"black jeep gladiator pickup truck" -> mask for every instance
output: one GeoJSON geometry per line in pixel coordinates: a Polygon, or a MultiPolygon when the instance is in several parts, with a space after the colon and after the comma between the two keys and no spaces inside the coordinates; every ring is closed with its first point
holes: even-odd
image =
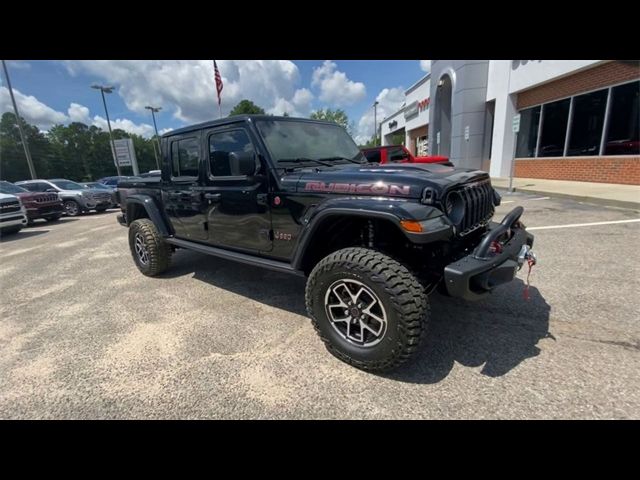
{"type": "Polygon", "coordinates": [[[335,123],[265,115],[230,117],[169,132],[162,137],[162,177],[122,180],[118,187],[122,213],[117,220],[129,229],[129,247],[138,269],[145,275],[156,276],[168,268],[173,250],[182,248],[307,277],[306,305],[315,328],[331,353],[356,367],[371,371],[390,370],[405,361],[418,349],[429,314],[428,296],[437,286],[445,294],[469,300],[480,298],[498,285],[512,280],[525,261],[534,262],[533,239],[520,220],[524,208],[516,207],[498,223],[490,221],[500,200],[486,172],[433,164],[369,165],[349,134],[335,123]]]}

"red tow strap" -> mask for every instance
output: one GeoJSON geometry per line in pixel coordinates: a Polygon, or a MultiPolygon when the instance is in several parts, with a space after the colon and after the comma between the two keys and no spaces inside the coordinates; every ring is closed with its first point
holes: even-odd
{"type": "Polygon", "coordinates": [[[528,270],[525,288],[523,292],[523,296],[525,301],[530,301],[530,295],[529,291],[530,283],[530,276],[533,265],[535,265],[535,261],[533,258],[529,258],[527,261],[528,266],[528,270]]]}

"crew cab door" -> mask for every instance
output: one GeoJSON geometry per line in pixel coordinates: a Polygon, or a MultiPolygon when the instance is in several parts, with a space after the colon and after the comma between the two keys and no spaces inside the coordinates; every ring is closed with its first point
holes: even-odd
{"type": "Polygon", "coordinates": [[[214,128],[204,132],[204,143],[207,149],[208,158],[202,190],[202,194],[205,202],[206,219],[208,226],[208,241],[211,245],[225,247],[252,252],[263,252],[272,250],[271,217],[268,199],[268,179],[266,165],[261,162],[257,144],[251,131],[242,124],[233,124],[214,128]],[[230,152],[250,152],[255,154],[256,168],[254,175],[235,175],[230,160],[230,152]]]}
{"type": "Polygon", "coordinates": [[[202,176],[203,154],[201,141],[202,133],[197,131],[169,138],[169,178],[163,178],[162,187],[162,194],[166,212],[173,226],[176,237],[191,240],[206,241],[208,237],[203,200],[199,188],[202,176]]]}

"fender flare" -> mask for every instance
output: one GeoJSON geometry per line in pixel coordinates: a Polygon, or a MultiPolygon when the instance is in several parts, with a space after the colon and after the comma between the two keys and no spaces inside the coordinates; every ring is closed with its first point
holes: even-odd
{"type": "Polygon", "coordinates": [[[434,207],[412,202],[388,202],[377,200],[366,201],[359,200],[357,208],[353,205],[345,206],[353,203],[353,199],[342,199],[342,201],[330,201],[321,205],[309,215],[302,219],[304,227],[300,234],[292,263],[293,268],[301,269],[307,249],[323,221],[332,216],[347,216],[363,218],[380,219],[389,221],[413,243],[425,243],[449,237],[452,233],[452,225],[439,209],[434,207]],[[426,222],[435,227],[428,232],[422,233],[411,233],[403,229],[400,223],[403,220],[410,220],[426,222]]]}
{"type": "Polygon", "coordinates": [[[141,205],[145,210],[149,219],[153,222],[160,233],[164,237],[168,237],[172,235],[170,225],[164,215],[158,207],[152,196],[140,194],[134,194],[136,195],[127,196],[126,201],[126,212],[127,224],[131,224],[131,212],[133,204],[141,205]]]}

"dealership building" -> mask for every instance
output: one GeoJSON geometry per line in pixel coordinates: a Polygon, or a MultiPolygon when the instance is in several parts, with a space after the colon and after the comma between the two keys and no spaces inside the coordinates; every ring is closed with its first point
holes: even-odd
{"type": "Polygon", "coordinates": [[[406,91],[406,101],[401,109],[384,119],[380,124],[382,144],[387,145],[404,137],[404,144],[415,154],[446,155],[458,166],[483,169],[495,177],[508,177],[513,167],[514,177],[628,184],[640,184],[639,94],[640,88],[640,67],[637,61],[569,60],[433,60],[430,72],[406,91]]]}

